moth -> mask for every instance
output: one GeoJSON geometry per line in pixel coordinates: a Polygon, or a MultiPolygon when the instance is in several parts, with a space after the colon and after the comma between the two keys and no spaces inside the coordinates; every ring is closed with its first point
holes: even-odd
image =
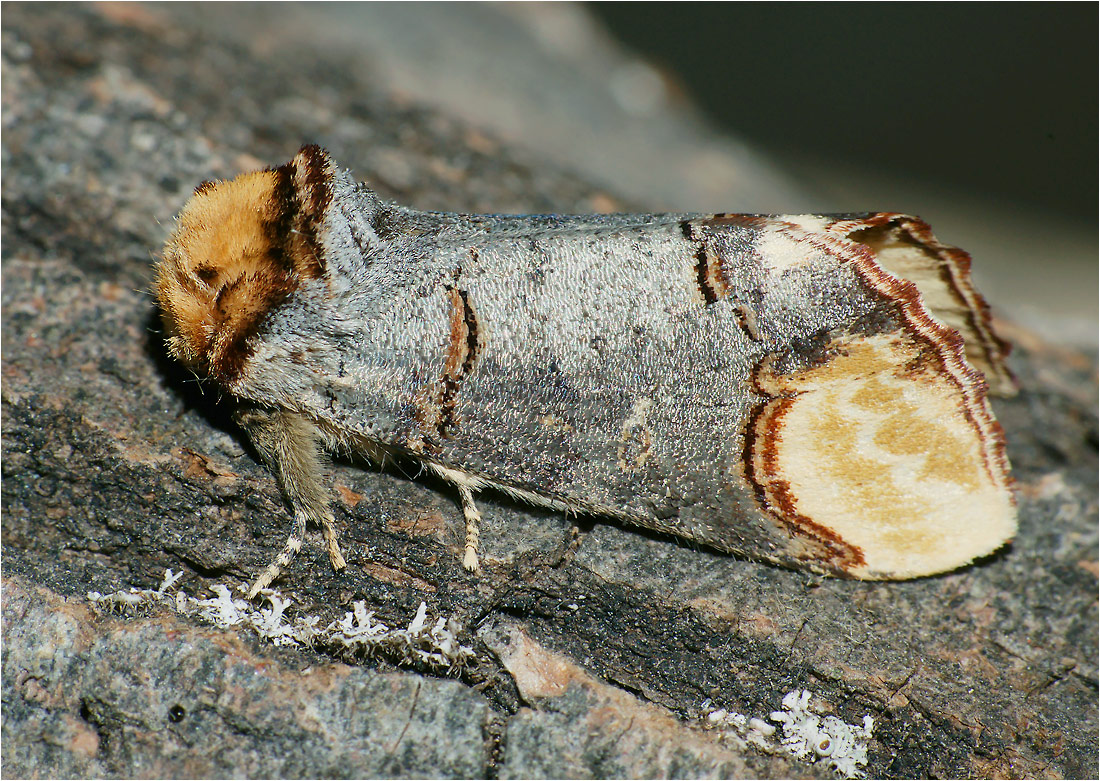
{"type": "Polygon", "coordinates": [[[199,187],[180,213],[155,272],[169,353],[237,401],[237,419],[277,477],[294,513],[293,530],[277,559],[252,583],[250,597],[269,585],[301,549],[308,523],[321,526],[332,567],[344,568],[325,475],[326,452],[410,457],[454,487],[466,521],[463,566],[478,570],[479,514],[473,495],[488,487],[533,504],[611,518],[778,565],[861,579],[906,579],[953,570],[998,549],[1016,534],[1016,511],[1002,433],[986,394],[1015,388],[987,304],[972,286],[967,253],[940,243],[920,219],[894,213],[782,216],[728,214],[476,215],[425,212],[384,201],[312,145],[284,165],[199,187]]]}

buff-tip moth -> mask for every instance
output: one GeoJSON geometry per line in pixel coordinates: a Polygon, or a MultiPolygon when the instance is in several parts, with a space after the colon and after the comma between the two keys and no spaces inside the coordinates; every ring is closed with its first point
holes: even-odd
{"type": "Polygon", "coordinates": [[[938,242],[924,222],[901,214],[782,216],[691,214],[497,216],[422,212],[384,201],[313,145],[282,166],[200,186],[182,211],[157,267],[156,290],[172,355],[237,401],[237,418],[276,475],[294,511],[294,529],[275,562],[254,581],[250,596],[270,584],[300,548],[309,522],[321,526],[333,568],[345,567],[323,470],[326,451],[412,458],[455,487],[467,521],[463,566],[477,571],[479,519],[473,493],[488,487],[539,505],[605,516],[776,564],[864,579],[905,579],[952,570],[998,549],[1015,535],[1016,514],[1002,432],[987,401],[987,391],[1011,393],[1014,386],[984,301],[971,285],[968,255],[938,242]]]}

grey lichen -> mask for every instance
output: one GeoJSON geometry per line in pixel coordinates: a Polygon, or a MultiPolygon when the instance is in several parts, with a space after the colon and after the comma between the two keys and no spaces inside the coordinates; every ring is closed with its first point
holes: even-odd
{"type": "Polygon", "coordinates": [[[795,690],[786,694],[782,701],[782,710],[772,712],[766,720],[720,709],[708,710],[705,719],[707,726],[725,731],[741,747],[752,746],[768,754],[789,756],[829,767],[846,778],[860,778],[868,761],[867,741],[872,737],[874,719],[869,715],[864,715],[862,725],[849,724],[834,716],[822,716],[812,710],[812,692],[806,690],[795,690]],[[775,740],[776,727],[767,721],[782,725],[783,738],[775,740]]]}
{"type": "Polygon", "coordinates": [[[169,569],[158,589],[131,589],[105,595],[93,591],[86,595],[97,610],[128,616],[143,614],[159,606],[222,628],[243,627],[251,629],[261,638],[279,646],[324,648],[343,659],[352,662],[373,658],[384,658],[401,665],[434,672],[454,673],[465,666],[474,656],[474,650],[458,641],[460,627],[453,618],[440,617],[429,624],[427,604],[423,602],[406,628],[393,628],[374,618],[374,613],[366,611],[365,602],[356,602],[344,618],[320,628],[320,617],[308,615],[287,616],[293,601],[272,588],[261,591],[269,606],[257,610],[249,601],[234,597],[225,584],[212,585],[213,598],[197,599],[180,590],[170,593],[181,576],[169,569]]]}

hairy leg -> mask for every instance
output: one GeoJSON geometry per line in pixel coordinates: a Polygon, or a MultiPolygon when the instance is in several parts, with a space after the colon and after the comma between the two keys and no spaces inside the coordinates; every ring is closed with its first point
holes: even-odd
{"type": "Polygon", "coordinates": [[[251,586],[247,597],[252,598],[279,576],[301,549],[308,521],[316,522],[323,530],[330,561],[335,571],[347,566],[340,550],[333,517],[330,507],[331,495],[325,483],[324,463],[318,429],[300,414],[260,408],[243,408],[236,413],[236,420],[248,433],[258,452],[275,474],[294,512],[294,526],[283,550],[251,586]]]}

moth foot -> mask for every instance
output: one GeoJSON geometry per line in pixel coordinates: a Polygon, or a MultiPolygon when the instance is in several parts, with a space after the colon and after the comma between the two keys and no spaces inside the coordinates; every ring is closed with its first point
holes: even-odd
{"type": "Polygon", "coordinates": [[[476,574],[480,571],[480,567],[478,555],[476,547],[471,546],[467,543],[463,559],[463,566],[466,571],[476,574]]]}
{"type": "Polygon", "coordinates": [[[272,569],[274,565],[271,567],[258,577],[248,589],[246,599],[251,600],[258,596],[261,591],[269,587],[271,583],[280,573],[277,569],[273,574],[272,569]]]}
{"type": "Polygon", "coordinates": [[[322,521],[322,527],[326,544],[326,548],[333,570],[338,572],[346,568],[346,562],[340,549],[337,533],[332,519],[329,518],[322,521]]]}
{"type": "Polygon", "coordinates": [[[477,573],[480,568],[478,554],[481,516],[474,502],[472,492],[468,486],[459,484],[455,486],[458,491],[463,511],[465,522],[465,539],[463,565],[466,570],[472,573],[477,573]]]}

